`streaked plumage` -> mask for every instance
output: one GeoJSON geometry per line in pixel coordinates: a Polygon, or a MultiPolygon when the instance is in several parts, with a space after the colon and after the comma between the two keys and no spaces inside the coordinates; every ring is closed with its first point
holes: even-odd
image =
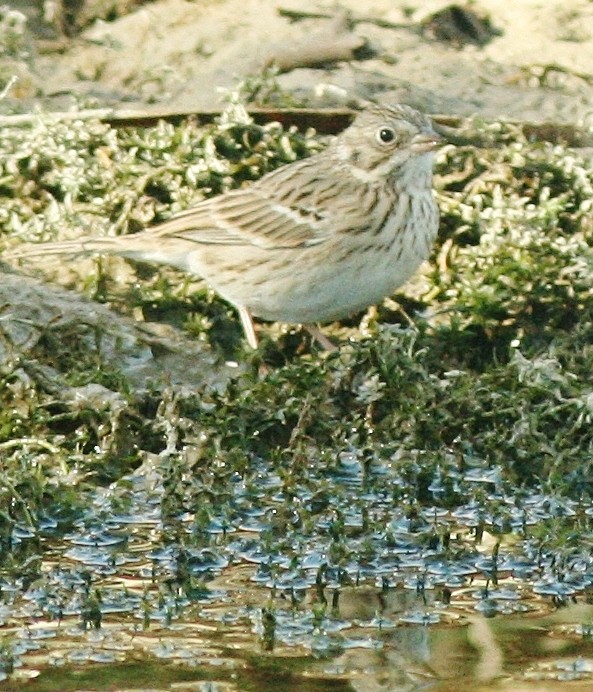
{"type": "Polygon", "coordinates": [[[305,324],[339,319],[381,301],[407,280],[428,255],[438,228],[438,210],[432,192],[433,152],[440,140],[428,118],[408,106],[370,106],[322,152],[269,173],[250,186],[203,201],[163,223],[138,234],[42,244],[12,253],[12,257],[45,254],[110,253],[138,260],[171,265],[204,278],[221,296],[238,309],[250,344],[257,345],[250,314],[269,320],[305,324]]]}

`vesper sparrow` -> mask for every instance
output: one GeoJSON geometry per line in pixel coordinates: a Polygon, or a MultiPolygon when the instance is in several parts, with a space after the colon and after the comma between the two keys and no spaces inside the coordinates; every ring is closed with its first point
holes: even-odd
{"type": "Polygon", "coordinates": [[[405,105],[384,106],[370,105],[358,115],[352,125],[334,139],[324,151],[271,172],[249,186],[201,202],[161,224],[136,234],[43,244],[11,253],[12,257],[44,254],[111,253],[137,260],[170,265],[204,278],[211,287],[238,310],[248,343],[255,349],[257,342],[251,315],[272,321],[305,324],[326,347],[329,343],[313,323],[337,320],[381,301],[408,279],[428,255],[438,229],[438,210],[432,192],[433,152],[442,142],[428,117],[405,105]]]}

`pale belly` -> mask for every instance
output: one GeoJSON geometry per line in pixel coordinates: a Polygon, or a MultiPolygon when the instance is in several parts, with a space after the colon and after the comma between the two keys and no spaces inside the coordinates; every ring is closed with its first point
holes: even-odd
{"type": "Polygon", "coordinates": [[[288,265],[289,271],[270,268],[267,279],[258,286],[252,286],[253,292],[244,303],[253,314],[266,320],[296,323],[324,322],[342,318],[378,303],[409,279],[429,254],[432,238],[421,237],[414,243],[395,242],[383,249],[379,242],[376,249],[363,248],[358,252],[352,252],[340,261],[337,252],[332,261],[331,256],[319,262],[312,253],[310,258],[303,254],[297,261],[288,265]]]}

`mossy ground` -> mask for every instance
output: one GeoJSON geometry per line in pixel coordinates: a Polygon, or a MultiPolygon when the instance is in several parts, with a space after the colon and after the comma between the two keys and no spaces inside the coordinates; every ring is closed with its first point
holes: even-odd
{"type": "MultiPolygon", "coordinates": [[[[99,625],[116,601],[145,622],[184,620],[179,604],[217,603],[211,581],[232,564],[257,564],[252,602],[267,603],[259,622],[244,602],[241,616],[269,648],[289,640],[277,596],[282,593],[314,639],[330,610],[327,589],[382,582],[384,591],[412,583],[424,604],[421,617],[448,612],[451,595],[479,575],[487,582],[481,603],[500,613],[507,608],[487,591],[500,583],[503,564],[527,608],[535,592],[559,603],[586,597],[593,582],[591,559],[593,368],[593,171],[583,153],[545,141],[528,141],[520,128],[509,124],[470,122],[462,134],[484,144],[447,147],[438,158],[436,185],[442,216],[440,239],[422,275],[377,309],[327,329],[342,345],[335,354],[323,354],[298,330],[265,324],[260,350],[248,353],[232,310],[195,281],[170,271],[135,265],[122,282],[101,259],[70,271],[67,286],[141,319],[167,321],[225,358],[243,363],[235,377],[193,388],[136,386],[119,367],[103,360],[100,334],[46,328],[32,351],[20,353],[1,325],[16,315],[0,315],[0,449],[3,481],[0,490],[0,577],[11,596],[3,599],[16,619],[24,617],[23,598],[33,599],[37,618],[60,619],[65,609],[90,627],[99,625]],[[131,601],[111,586],[108,565],[126,562],[133,538],[131,515],[149,522],[144,554],[133,554],[152,566],[143,597],[131,601]],[[102,557],[81,558],[63,574],[47,562],[62,543],[79,545],[84,536],[102,557]],[[81,404],[71,393],[93,383],[105,388],[104,406],[81,404]],[[44,367],[60,373],[65,389],[48,388],[44,367]],[[411,553],[420,561],[413,567],[405,562],[411,553]],[[302,599],[312,591],[313,606],[302,599]]],[[[219,193],[324,146],[313,134],[254,125],[235,104],[214,127],[163,124],[147,129],[114,129],[97,121],[60,122],[42,114],[31,127],[4,128],[0,136],[0,223],[4,247],[89,233],[133,232],[208,195],[219,193]]],[[[328,656],[335,642],[313,643],[328,656]]]]}

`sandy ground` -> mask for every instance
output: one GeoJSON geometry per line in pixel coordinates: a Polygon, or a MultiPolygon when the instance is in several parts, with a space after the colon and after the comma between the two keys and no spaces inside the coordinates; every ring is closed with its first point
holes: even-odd
{"type": "MultiPolygon", "coordinates": [[[[498,33],[483,46],[457,41],[453,43],[437,40],[419,29],[420,22],[449,3],[433,0],[412,5],[408,0],[342,0],[335,4],[312,0],[199,0],[159,0],[143,5],[113,22],[96,21],[75,38],[58,41],[59,51],[47,41],[39,42],[38,20],[31,22],[34,50],[16,88],[2,106],[27,110],[38,104],[49,109],[71,108],[75,96],[84,103],[141,109],[156,108],[191,110],[220,107],[221,92],[274,59],[286,69],[278,78],[279,84],[290,92],[298,103],[321,106],[338,105],[357,97],[407,102],[435,114],[478,114],[488,119],[502,118],[569,123],[588,126],[593,123],[593,4],[587,0],[523,0],[519,3],[480,0],[471,5],[478,14],[487,17],[498,33]],[[311,52],[334,51],[338,60],[327,59],[322,68],[309,66],[311,52]],[[280,9],[326,16],[292,22],[280,9]],[[345,21],[341,9],[350,12],[350,22],[345,21]]],[[[9,6],[35,14],[35,3],[13,0],[9,6]]],[[[51,20],[51,3],[45,2],[46,20],[51,20]]]]}

